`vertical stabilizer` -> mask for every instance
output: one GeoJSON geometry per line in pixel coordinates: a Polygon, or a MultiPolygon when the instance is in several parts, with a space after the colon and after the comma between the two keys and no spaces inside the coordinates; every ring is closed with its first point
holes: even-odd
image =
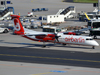
{"type": "Polygon", "coordinates": [[[18,15],[11,15],[14,25],[14,33],[20,35],[24,35],[24,29],[19,18],[21,17],[18,15]]]}

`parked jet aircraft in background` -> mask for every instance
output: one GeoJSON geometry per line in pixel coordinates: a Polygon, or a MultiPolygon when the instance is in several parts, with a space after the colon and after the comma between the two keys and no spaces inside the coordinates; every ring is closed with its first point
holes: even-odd
{"type": "Polygon", "coordinates": [[[23,27],[19,19],[21,17],[17,15],[11,15],[12,19],[14,23],[14,33],[20,35],[21,35],[26,38],[31,40],[36,41],[44,42],[43,45],[43,47],[46,47],[45,42],[60,43],[64,45],[68,44],[83,45],[88,46],[92,46],[93,50],[95,47],[95,46],[99,46],[99,44],[94,40],[90,37],[86,36],[81,36],[77,35],[79,36],[75,35],[67,35],[62,32],[63,33],[57,33],[57,34],[46,32],[40,32],[31,30],[24,28],[23,27]]]}

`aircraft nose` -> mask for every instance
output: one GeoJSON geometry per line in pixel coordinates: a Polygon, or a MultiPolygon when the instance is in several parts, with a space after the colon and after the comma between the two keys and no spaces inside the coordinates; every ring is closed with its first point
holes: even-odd
{"type": "Polygon", "coordinates": [[[97,46],[99,46],[99,44],[95,41],[94,45],[97,46]]]}

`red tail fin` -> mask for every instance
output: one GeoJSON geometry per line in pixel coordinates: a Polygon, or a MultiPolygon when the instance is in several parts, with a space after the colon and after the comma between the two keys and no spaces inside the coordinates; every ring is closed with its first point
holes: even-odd
{"type": "Polygon", "coordinates": [[[24,35],[24,29],[19,18],[21,17],[18,15],[11,15],[12,19],[14,23],[14,33],[20,35],[24,35]]]}

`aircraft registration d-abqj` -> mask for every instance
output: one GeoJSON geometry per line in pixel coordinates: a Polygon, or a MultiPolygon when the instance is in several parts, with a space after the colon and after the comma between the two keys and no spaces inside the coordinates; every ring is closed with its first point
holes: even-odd
{"type": "Polygon", "coordinates": [[[14,23],[14,33],[20,35],[21,35],[26,38],[34,41],[38,41],[43,42],[43,47],[46,47],[45,42],[60,43],[64,45],[68,44],[83,45],[88,46],[92,46],[93,50],[95,47],[95,46],[99,46],[99,44],[94,40],[90,37],[86,36],[74,35],[66,35],[62,32],[63,33],[57,33],[57,34],[46,32],[42,32],[34,31],[29,29],[23,28],[23,27],[21,23],[19,18],[21,17],[18,15],[11,15],[12,19],[14,23]]]}

